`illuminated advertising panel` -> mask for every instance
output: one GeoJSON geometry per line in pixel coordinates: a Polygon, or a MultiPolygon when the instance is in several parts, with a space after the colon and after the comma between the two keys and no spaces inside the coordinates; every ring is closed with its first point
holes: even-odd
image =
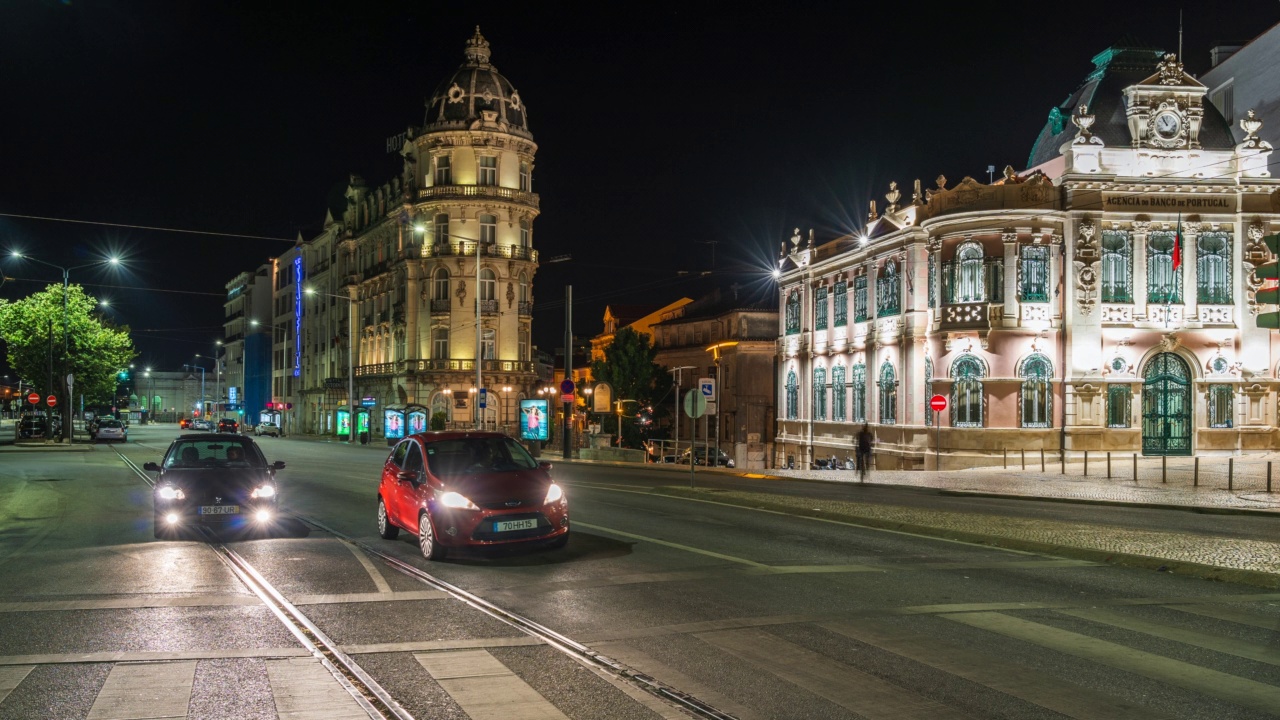
{"type": "Polygon", "coordinates": [[[404,437],[404,416],[402,412],[398,410],[384,410],[384,425],[385,437],[389,439],[398,439],[404,437]]]}
{"type": "Polygon", "coordinates": [[[520,401],[520,439],[545,441],[549,440],[549,422],[548,401],[544,399],[526,399],[520,401]]]}
{"type": "Polygon", "coordinates": [[[350,432],[350,413],[346,410],[339,410],[336,412],[337,434],[339,436],[348,436],[350,432]]]}

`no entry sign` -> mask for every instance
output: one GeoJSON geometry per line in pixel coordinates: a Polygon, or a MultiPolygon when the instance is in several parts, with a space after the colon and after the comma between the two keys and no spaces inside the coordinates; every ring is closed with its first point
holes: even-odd
{"type": "Polygon", "coordinates": [[[945,396],[941,395],[933,395],[930,400],[929,404],[931,409],[936,412],[940,412],[946,409],[947,405],[947,400],[945,396]]]}
{"type": "Polygon", "coordinates": [[[45,399],[49,407],[55,407],[57,403],[57,399],[54,395],[50,395],[45,399]]]}
{"type": "Polygon", "coordinates": [[[39,403],[40,398],[38,394],[34,392],[32,392],[27,396],[27,400],[30,404],[34,405],[39,403]]]}

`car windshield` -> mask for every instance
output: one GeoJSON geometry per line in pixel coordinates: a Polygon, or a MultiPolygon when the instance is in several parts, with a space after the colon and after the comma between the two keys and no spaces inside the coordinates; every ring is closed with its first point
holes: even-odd
{"type": "Polygon", "coordinates": [[[99,427],[102,428],[121,428],[121,423],[117,420],[105,420],[100,422],[99,427]]]}
{"type": "Polygon", "coordinates": [[[260,468],[266,465],[254,448],[242,443],[213,440],[184,440],[175,442],[171,448],[165,463],[165,468],[192,468],[225,467],[260,468]]]}
{"type": "Polygon", "coordinates": [[[537,467],[537,463],[522,446],[509,437],[483,437],[432,441],[426,444],[428,468],[433,475],[440,477],[533,469],[537,467]]]}

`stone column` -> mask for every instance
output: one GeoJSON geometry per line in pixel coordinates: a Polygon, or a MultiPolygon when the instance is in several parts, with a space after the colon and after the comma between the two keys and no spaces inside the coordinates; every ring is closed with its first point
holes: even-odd
{"type": "MultiPolygon", "coordinates": [[[[1184,223],[1183,228],[1181,269],[1183,270],[1183,289],[1184,323],[1188,323],[1198,321],[1198,250],[1197,243],[1201,223],[1184,223]]],[[[1241,266],[1233,263],[1233,270],[1241,266]]]]}
{"type": "Polygon", "coordinates": [[[1020,321],[1020,313],[1018,297],[1019,284],[1018,232],[1011,230],[1007,230],[1001,234],[1004,252],[1003,257],[1004,271],[1003,275],[1004,307],[1004,317],[1008,320],[1012,320],[1015,324],[1020,321]]]}
{"type": "Polygon", "coordinates": [[[1133,221],[1132,226],[1131,237],[1132,247],[1134,316],[1135,320],[1147,320],[1147,297],[1148,293],[1147,280],[1146,246],[1151,223],[1147,221],[1133,221]]]}
{"type": "Polygon", "coordinates": [[[418,313],[421,301],[420,294],[421,267],[419,261],[411,260],[406,263],[405,323],[406,340],[405,345],[405,360],[417,359],[422,356],[418,353],[419,343],[418,313]]]}

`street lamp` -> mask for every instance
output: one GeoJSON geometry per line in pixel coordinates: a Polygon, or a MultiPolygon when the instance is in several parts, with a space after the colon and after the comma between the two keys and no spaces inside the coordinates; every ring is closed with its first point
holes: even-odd
{"type": "Polygon", "coordinates": [[[149,380],[149,392],[146,403],[148,421],[154,425],[153,402],[154,404],[154,379],[152,375],[150,367],[146,367],[144,373],[149,380]]]}
{"type": "Polygon", "coordinates": [[[201,374],[200,410],[205,413],[205,419],[208,420],[207,410],[205,402],[205,369],[201,366],[193,364],[184,364],[184,369],[194,368],[200,370],[201,374]]]}
{"type": "Polygon", "coordinates": [[[329,293],[322,293],[312,288],[306,288],[303,292],[308,295],[318,295],[342,299],[348,302],[349,314],[348,343],[348,414],[349,422],[348,443],[354,446],[356,442],[356,420],[354,386],[355,359],[354,354],[354,344],[356,337],[355,300],[349,295],[341,295],[329,293]]]}
{"type": "MultiPolygon", "coordinates": [[[[510,386],[503,386],[501,390],[503,394],[503,404],[504,412],[507,408],[508,404],[508,394],[514,389],[510,386]]],[[[514,424],[515,416],[514,411],[511,413],[513,422],[514,424]]]]}
{"type": "MultiPolygon", "coordinates": [[[[674,374],[675,382],[675,416],[673,433],[674,447],[678,454],[678,449],[680,440],[679,429],[679,418],[681,410],[680,383],[681,371],[686,370],[694,370],[697,366],[680,366],[669,370],[674,374]]],[[[691,443],[691,455],[692,453],[692,441],[691,443]]],[[[696,432],[696,422],[694,426],[696,432]]]]}
{"type": "MultiPolygon", "coordinates": [[[[195,357],[207,359],[213,359],[215,363],[215,407],[221,406],[221,387],[220,380],[222,372],[220,358],[216,356],[206,356],[197,353],[195,357]]],[[[207,411],[205,416],[208,417],[207,411]]],[[[221,410],[218,414],[221,415],[221,410]]]]}
{"type": "MultiPolygon", "coordinates": [[[[112,256],[106,259],[71,267],[64,267],[28,256],[19,251],[15,250],[9,254],[14,258],[23,259],[60,270],[63,278],[63,335],[64,339],[63,370],[65,375],[68,368],[69,358],[68,324],[67,309],[69,286],[69,272],[75,270],[107,264],[115,266],[120,264],[119,258],[112,256]]],[[[71,406],[70,397],[66,397],[64,404],[64,423],[62,429],[63,439],[69,439],[71,430],[71,406]]],[[[50,388],[50,394],[54,391],[51,367],[50,388]]]]}

